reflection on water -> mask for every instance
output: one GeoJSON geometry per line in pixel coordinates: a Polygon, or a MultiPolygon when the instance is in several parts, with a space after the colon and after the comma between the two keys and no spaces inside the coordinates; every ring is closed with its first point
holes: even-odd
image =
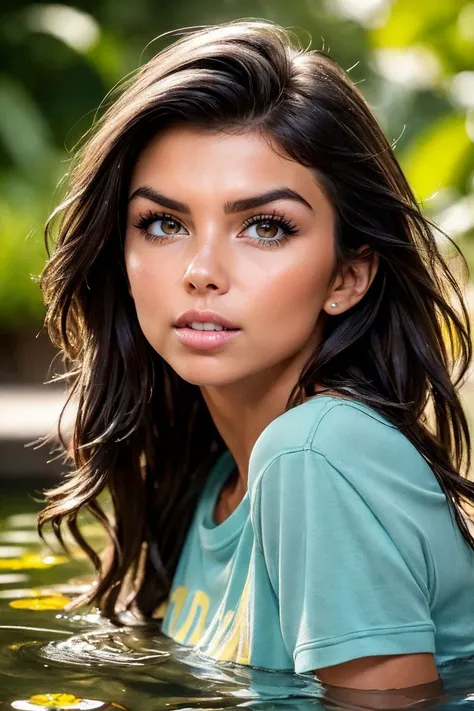
{"type": "MultiPolygon", "coordinates": [[[[309,674],[300,675],[252,668],[229,663],[216,664],[190,649],[182,647],[160,633],[158,622],[139,625],[134,617],[122,616],[123,627],[117,628],[99,616],[93,609],[86,613],[64,612],[64,605],[88,586],[93,568],[69,537],[64,537],[77,559],[71,561],[43,546],[36,534],[36,511],[40,507],[25,496],[1,505],[6,511],[0,522],[0,709],[23,709],[27,711],[46,709],[122,709],[126,711],[153,711],[157,709],[213,709],[244,708],[264,711],[283,709],[298,711],[318,711],[324,709],[409,708],[474,709],[474,658],[446,665],[439,669],[445,689],[431,705],[419,700],[436,694],[427,684],[412,698],[404,692],[403,705],[390,692],[368,699],[362,691],[349,698],[337,691],[331,695],[309,674]]],[[[87,524],[87,535],[95,547],[100,548],[104,538],[99,525],[87,524]]]]}

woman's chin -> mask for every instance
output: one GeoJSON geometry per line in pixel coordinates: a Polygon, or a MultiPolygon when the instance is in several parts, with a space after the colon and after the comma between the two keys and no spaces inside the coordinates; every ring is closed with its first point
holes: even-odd
{"type": "Polygon", "coordinates": [[[236,374],[224,373],[217,373],[216,369],[199,367],[193,368],[180,368],[170,364],[177,374],[187,383],[201,387],[222,387],[231,386],[240,380],[236,374]]]}

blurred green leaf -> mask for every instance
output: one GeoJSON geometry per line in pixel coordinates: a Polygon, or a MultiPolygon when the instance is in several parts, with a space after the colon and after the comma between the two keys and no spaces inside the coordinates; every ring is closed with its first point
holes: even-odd
{"type": "Polygon", "coordinates": [[[0,112],[0,139],[16,166],[30,177],[39,170],[45,167],[52,157],[52,142],[47,125],[31,98],[22,87],[14,79],[1,74],[0,79],[0,104],[2,108],[0,112]]]}
{"type": "Polygon", "coordinates": [[[393,4],[389,18],[382,26],[372,31],[372,38],[376,46],[387,47],[406,47],[416,42],[422,36],[440,26],[445,28],[452,19],[457,17],[461,8],[468,3],[463,0],[418,0],[414,2],[410,0],[397,0],[393,4]]]}
{"type": "Polygon", "coordinates": [[[407,147],[401,157],[401,164],[418,200],[425,200],[438,190],[449,186],[456,178],[457,167],[467,153],[474,149],[465,129],[465,114],[454,114],[446,117],[430,126],[407,147]]]}
{"type": "Polygon", "coordinates": [[[41,270],[46,256],[38,210],[30,204],[30,209],[23,211],[1,199],[0,204],[0,238],[1,242],[0,257],[0,322],[14,330],[24,325],[25,321],[36,322],[42,320],[44,311],[37,284],[34,280],[41,270]],[[18,319],[21,314],[21,321],[19,325],[18,319]]]}

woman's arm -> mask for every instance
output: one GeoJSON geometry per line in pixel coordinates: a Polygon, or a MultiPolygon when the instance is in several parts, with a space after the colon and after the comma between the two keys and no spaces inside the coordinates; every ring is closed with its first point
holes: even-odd
{"type": "Polygon", "coordinates": [[[433,654],[421,653],[420,654],[375,656],[360,658],[340,664],[313,671],[324,686],[325,698],[333,704],[343,704],[338,708],[344,708],[346,704],[351,708],[370,709],[378,709],[433,708],[446,699],[442,679],[439,677],[433,654]]]}
{"type": "Polygon", "coordinates": [[[354,689],[376,689],[381,690],[406,688],[435,681],[439,677],[433,654],[429,653],[420,653],[418,654],[373,656],[355,659],[347,662],[318,670],[314,672],[320,681],[331,685],[354,689]]]}
{"type": "MultiPolygon", "coordinates": [[[[360,436],[361,446],[348,454],[355,463],[352,467],[343,460],[337,470],[325,456],[313,450],[286,452],[274,459],[254,487],[252,517],[255,533],[267,567],[269,578],[278,600],[282,637],[289,655],[293,659],[296,673],[325,669],[323,682],[331,683],[328,675],[344,672],[344,680],[333,683],[348,686],[355,665],[365,665],[369,658],[377,673],[387,668],[388,659],[409,658],[430,658],[435,652],[435,628],[430,609],[430,593],[425,578],[426,562],[419,530],[412,518],[407,520],[405,504],[414,485],[391,461],[385,463],[385,457],[396,456],[390,448],[371,457],[369,443],[360,436]]],[[[404,687],[434,680],[437,675],[432,667],[432,676],[416,677],[399,685],[404,687]]],[[[386,442],[377,430],[371,437],[378,439],[378,448],[386,442]]],[[[411,462],[401,459],[401,466],[406,467],[411,462]]]]}

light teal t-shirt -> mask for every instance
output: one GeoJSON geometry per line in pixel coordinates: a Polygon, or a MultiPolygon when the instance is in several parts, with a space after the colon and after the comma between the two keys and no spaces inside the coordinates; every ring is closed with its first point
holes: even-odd
{"type": "Polygon", "coordinates": [[[429,466],[405,435],[369,406],[331,396],[318,396],[280,415],[263,430],[251,452],[248,473],[248,492],[230,516],[217,526],[212,516],[219,492],[236,464],[228,449],[221,454],[208,476],[183,548],[162,623],[162,631],[172,639],[214,659],[302,673],[366,656],[433,652],[438,664],[474,654],[474,555],[450,515],[446,498],[429,466]]]}

